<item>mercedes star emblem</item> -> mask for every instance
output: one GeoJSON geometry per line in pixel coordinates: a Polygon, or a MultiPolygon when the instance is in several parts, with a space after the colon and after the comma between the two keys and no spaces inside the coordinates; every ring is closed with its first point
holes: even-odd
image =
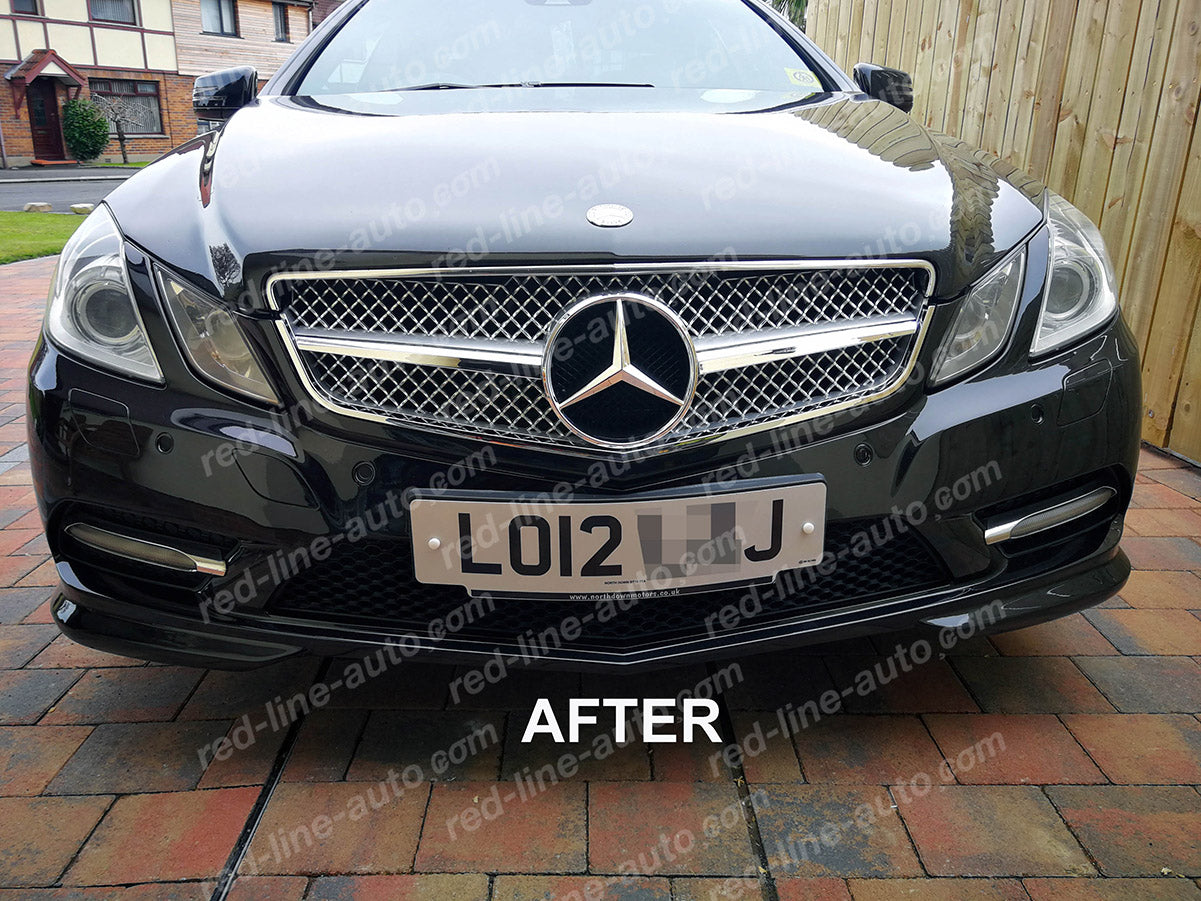
{"type": "Polygon", "coordinates": [[[591,443],[610,448],[631,448],[654,441],[678,425],[690,406],[697,378],[697,357],[685,324],[667,305],[643,295],[620,294],[592,297],[578,303],[564,313],[553,328],[546,347],[543,368],[545,388],[555,412],[570,430],[591,443]]]}
{"type": "Polygon", "coordinates": [[[586,214],[588,221],[593,225],[604,228],[616,228],[625,226],[633,222],[634,214],[628,207],[618,204],[600,204],[589,209],[586,214]]]}

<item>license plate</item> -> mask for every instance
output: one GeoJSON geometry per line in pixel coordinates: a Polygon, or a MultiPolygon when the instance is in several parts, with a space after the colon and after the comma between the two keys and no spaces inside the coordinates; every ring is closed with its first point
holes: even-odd
{"type": "Polygon", "coordinates": [[[560,503],[531,501],[518,495],[447,492],[431,497],[415,494],[410,503],[416,578],[423,583],[460,585],[475,593],[574,596],[621,594],[670,595],[711,586],[772,581],[779,572],[818,564],[823,554],[827,485],[818,477],[794,481],[759,480],[734,490],[707,493],[670,492],[627,499],[560,503]]]}

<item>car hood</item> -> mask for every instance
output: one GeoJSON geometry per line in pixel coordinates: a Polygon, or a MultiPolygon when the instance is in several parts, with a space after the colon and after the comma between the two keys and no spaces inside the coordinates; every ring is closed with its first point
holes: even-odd
{"type": "Polygon", "coordinates": [[[291,264],[329,268],[631,260],[921,258],[935,265],[938,298],[954,297],[1042,223],[1042,185],[982,151],[928,131],[894,107],[861,97],[828,94],[806,98],[731,92],[626,91],[631,97],[600,111],[566,90],[528,89],[502,92],[483,108],[474,90],[320,98],[264,97],[239,112],[220,131],[192,140],[128,180],[106,200],[127,237],[164,263],[239,306],[257,307],[259,275],[291,264]],[[633,222],[622,228],[596,228],[585,217],[592,205],[620,203],[634,211],[633,222]]]}

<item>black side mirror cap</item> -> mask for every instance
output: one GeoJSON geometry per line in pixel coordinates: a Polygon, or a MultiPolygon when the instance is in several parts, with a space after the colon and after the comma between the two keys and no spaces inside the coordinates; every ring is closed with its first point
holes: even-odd
{"type": "Polygon", "coordinates": [[[864,93],[874,98],[890,104],[907,113],[911,112],[914,104],[913,83],[909,74],[899,70],[867,63],[858,63],[853,70],[854,80],[864,93]]]}
{"type": "Polygon", "coordinates": [[[258,91],[257,71],[253,67],[243,66],[219,71],[198,77],[194,83],[193,96],[193,108],[198,119],[210,121],[226,121],[235,112],[253,101],[258,91]]]}

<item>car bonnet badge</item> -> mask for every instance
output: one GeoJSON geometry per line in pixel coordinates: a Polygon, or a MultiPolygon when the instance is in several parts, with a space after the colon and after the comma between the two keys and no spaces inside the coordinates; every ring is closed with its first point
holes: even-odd
{"type": "Polygon", "coordinates": [[[626,226],[634,219],[634,212],[627,207],[619,204],[601,204],[592,207],[587,212],[587,219],[593,225],[604,228],[614,228],[626,226]]]}

